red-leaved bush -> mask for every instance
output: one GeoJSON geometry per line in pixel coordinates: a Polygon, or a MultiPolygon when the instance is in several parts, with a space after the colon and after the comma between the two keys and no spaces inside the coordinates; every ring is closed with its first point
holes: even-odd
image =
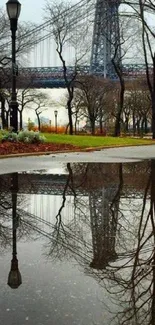
{"type": "MultiPolygon", "coordinates": [[[[56,129],[54,125],[53,127],[51,124],[51,126],[47,124],[42,124],[40,130],[41,132],[46,133],[56,133],[56,129]]],[[[66,129],[66,127],[64,126],[57,126],[57,133],[60,134],[64,134],[66,129]]],[[[38,127],[37,126],[33,126],[31,130],[36,131],[38,131],[38,127]]]]}

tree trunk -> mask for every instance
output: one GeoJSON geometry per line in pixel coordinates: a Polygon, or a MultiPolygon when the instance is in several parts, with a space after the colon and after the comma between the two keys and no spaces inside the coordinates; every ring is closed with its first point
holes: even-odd
{"type": "Polygon", "coordinates": [[[39,114],[36,113],[38,122],[38,131],[42,130],[41,129],[41,125],[40,118],[39,114]]]}
{"type": "Polygon", "coordinates": [[[140,135],[140,120],[137,120],[136,124],[137,128],[137,134],[140,135]]]}
{"type": "Polygon", "coordinates": [[[145,117],[144,126],[145,134],[149,133],[148,132],[148,128],[147,117],[145,117]]]}
{"type": "Polygon", "coordinates": [[[120,79],[120,83],[121,87],[120,92],[120,101],[118,106],[118,110],[117,112],[115,125],[114,136],[120,136],[121,130],[121,117],[123,109],[124,101],[124,100],[125,84],[123,79],[121,75],[120,79]]]}
{"type": "Polygon", "coordinates": [[[103,128],[102,117],[100,117],[100,122],[99,120],[100,128],[100,134],[104,133],[103,132],[103,128]]]}
{"type": "Polygon", "coordinates": [[[77,133],[77,121],[75,119],[74,128],[75,136],[77,133]]]}
{"type": "Polygon", "coordinates": [[[144,120],[143,118],[140,122],[140,135],[143,136],[144,132],[144,120]]]}
{"type": "Polygon", "coordinates": [[[95,133],[95,120],[93,119],[90,120],[91,126],[91,134],[94,135],[95,133]]]}
{"type": "Polygon", "coordinates": [[[127,133],[129,130],[129,121],[128,117],[126,117],[125,122],[125,132],[127,133]]]}
{"type": "Polygon", "coordinates": [[[146,120],[144,116],[141,123],[141,130],[142,136],[145,132],[146,134],[145,129],[145,120],[146,120]]]}
{"type": "Polygon", "coordinates": [[[65,134],[67,134],[69,126],[69,123],[68,123],[65,130],[65,134]]]}
{"type": "Polygon", "coordinates": [[[136,125],[135,118],[135,114],[133,112],[133,133],[134,137],[136,133],[136,125]]]}
{"type": "Polygon", "coordinates": [[[66,86],[68,92],[68,96],[67,107],[68,111],[69,125],[69,134],[72,135],[73,135],[73,128],[72,113],[72,109],[71,104],[73,99],[74,93],[74,87],[70,85],[72,84],[73,85],[74,80],[75,82],[76,75],[76,73],[74,77],[73,75],[72,81],[69,81],[67,75],[67,70],[66,63],[62,55],[62,44],[61,42],[59,43],[60,47],[60,51],[57,47],[57,51],[59,55],[59,57],[63,65],[63,74],[66,86]]]}
{"type": "Polygon", "coordinates": [[[155,93],[153,93],[152,96],[152,138],[155,139],[155,93]]]}
{"type": "Polygon", "coordinates": [[[152,102],[152,138],[155,139],[155,54],[154,52],[153,61],[153,84],[151,96],[152,102]]]}
{"type": "Polygon", "coordinates": [[[122,109],[120,105],[119,104],[119,108],[117,112],[115,124],[114,132],[114,136],[116,137],[120,136],[121,126],[121,117],[122,109]]]}
{"type": "Polygon", "coordinates": [[[68,107],[68,111],[69,125],[69,134],[72,135],[73,135],[73,126],[72,115],[72,111],[69,103],[68,107]]]}
{"type": "Polygon", "coordinates": [[[103,120],[103,115],[102,108],[100,108],[100,115],[99,119],[100,117],[99,121],[100,129],[100,134],[104,133],[103,132],[103,123],[102,118],[103,120]]]}
{"type": "Polygon", "coordinates": [[[9,111],[10,110],[6,111],[6,127],[8,130],[9,124],[9,111]]]}
{"type": "Polygon", "coordinates": [[[20,130],[24,129],[23,128],[23,115],[21,110],[19,110],[20,122],[20,130]]]}
{"type": "Polygon", "coordinates": [[[5,115],[5,100],[2,96],[1,101],[1,112],[2,126],[3,129],[7,128],[6,120],[5,115]]]}
{"type": "Polygon", "coordinates": [[[69,87],[68,89],[68,93],[69,97],[67,103],[68,112],[69,124],[69,134],[72,135],[73,135],[73,128],[72,113],[72,109],[71,105],[73,98],[73,91],[74,91],[72,87],[72,91],[69,87]]]}
{"type": "Polygon", "coordinates": [[[116,117],[115,125],[114,136],[120,136],[121,128],[121,116],[123,111],[124,101],[125,86],[125,82],[123,76],[122,69],[117,64],[113,58],[112,61],[112,62],[114,66],[117,76],[118,75],[120,83],[120,91],[119,102],[118,109],[116,117]]]}
{"type": "Polygon", "coordinates": [[[129,119],[127,117],[126,124],[126,131],[129,132],[129,119]]]}

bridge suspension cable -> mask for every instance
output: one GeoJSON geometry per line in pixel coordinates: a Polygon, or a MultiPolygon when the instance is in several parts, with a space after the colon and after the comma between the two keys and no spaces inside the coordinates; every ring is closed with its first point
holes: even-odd
{"type": "MultiPolygon", "coordinates": [[[[22,39],[22,40],[44,29],[50,25],[57,21],[58,17],[58,14],[54,19],[52,22],[51,19],[49,19],[45,22],[41,24],[33,29],[28,33],[26,33],[17,37],[17,41],[22,39]]],[[[61,13],[63,14],[72,13],[77,9],[81,9],[89,3],[91,3],[92,0],[80,0],[79,2],[66,9],[61,13]]],[[[11,47],[11,41],[9,41],[9,42],[1,44],[0,47],[0,51],[4,48],[10,45],[11,47]]],[[[34,45],[38,43],[43,40],[42,37],[40,39],[39,37],[36,43],[34,43],[34,45]]],[[[48,33],[47,37],[47,39],[49,35],[48,33]]],[[[79,17],[78,15],[77,19],[79,17]]],[[[80,16],[81,18],[81,15],[80,16]]]]}
{"type": "MultiPolygon", "coordinates": [[[[47,39],[51,36],[51,32],[48,32],[48,33],[40,37],[40,38],[33,42],[33,45],[35,45],[47,39]]],[[[87,11],[83,16],[83,13],[77,17],[79,22],[80,23],[75,27],[80,27],[81,24],[83,19],[87,18],[87,11]],[[80,17],[82,19],[79,21],[80,17]]],[[[71,20],[66,26],[66,27],[70,27],[70,28],[74,26],[75,24],[75,20],[71,20]]],[[[93,8],[90,12],[89,10],[89,14],[91,14],[89,16],[94,13],[94,9],[93,8]]]]}

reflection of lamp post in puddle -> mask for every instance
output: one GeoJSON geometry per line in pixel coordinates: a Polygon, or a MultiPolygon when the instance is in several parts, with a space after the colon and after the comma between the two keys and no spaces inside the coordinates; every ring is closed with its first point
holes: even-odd
{"type": "Polygon", "coordinates": [[[16,289],[22,284],[22,280],[20,272],[18,268],[17,249],[17,242],[16,233],[18,226],[18,220],[16,211],[17,207],[17,201],[18,183],[18,173],[13,173],[11,179],[11,183],[12,201],[12,226],[13,244],[12,256],[13,256],[11,263],[11,269],[8,276],[8,284],[12,289],[16,289]]]}

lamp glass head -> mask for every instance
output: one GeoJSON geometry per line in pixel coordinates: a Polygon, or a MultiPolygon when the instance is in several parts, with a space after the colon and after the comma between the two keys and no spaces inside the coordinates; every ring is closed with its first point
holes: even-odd
{"type": "Polygon", "coordinates": [[[9,0],[6,4],[7,12],[10,20],[13,19],[17,19],[17,21],[20,15],[21,9],[21,5],[19,1],[17,0],[9,0]]]}

